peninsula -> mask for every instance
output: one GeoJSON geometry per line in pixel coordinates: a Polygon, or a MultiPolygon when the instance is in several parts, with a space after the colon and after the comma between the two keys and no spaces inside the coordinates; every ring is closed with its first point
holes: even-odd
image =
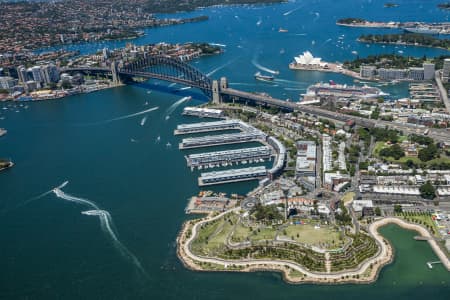
{"type": "MultiPolygon", "coordinates": [[[[0,55],[4,52],[11,52],[15,53],[58,45],[101,40],[124,39],[130,39],[135,38],[143,34],[142,29],[152,27],[174,25],[207,20],[209,16],[200,16],[182,19],[170,18],[157,18],[154,13],[171,13],[191,10],[200,7],[223,4],[223,1],[216,0],[212,1],[201,0],[189,1],[168,1],[146,0],[128,1],[122,0],[104,1],[93,1],[85,0],[77,1],[63,0],[61,1],[45,1],[33,2],[29,1],[11,2],[0,2],[0,10],[2,14],[2,31],[0,35],[0,55]]],[[[284,2],[280,0],[231,0],[226,4],[250,4],[284,2]]]]}
{"type": "Polygon", "coordinates": [[[414,33],[433,34],[441,34],[443,35],[450,34],[450,23],[446,22],[435,22],[431,23],[421,22],[398,22],[394,21],[386,22],[370,21],[360,18],[342,18],[335,23],[340,26],[354,27],[373,28],[401,29],[406,31],[414,33]]]}
{"type": "Polygon", "coordinates": [[[402,33],[400,34],[379,34],[371,35],[373,34],[365,35],[361,35],[358,39],[359,42],[366,43],[391,44],[400,45],[417,46],[435,48],[446,49],[446,50],[450,49],[450,39],[440,39],[430,35],[415,33],[402,33]]]}

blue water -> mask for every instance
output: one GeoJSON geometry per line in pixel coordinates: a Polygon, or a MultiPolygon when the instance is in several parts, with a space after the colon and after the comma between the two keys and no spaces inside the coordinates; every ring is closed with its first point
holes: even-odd
{"type": "MultiPolygon", "coordinates": [[[[378,282],[372,285],[317,286],[313,285],[297,286],[284,283],[279,274],[269,273],[236,274],[232,273],[199,273],[186,270],[176,257],[175,240],[182,223],[189,218],[184,212],[188,197],[198,192],[197,182],[198,172],[191,172],[186,166],[183,152],[176,149],[180,138],[172,135],[177,124],[197,120],[179,115],[183,106],[200,104],[202,100],[194,99],[174,110],[166,121],[167,109],[183,96],[156,92],[148,93],[143,86],[127,86],[58,100],[27,104],[27,109],[17,104],[0,104],[0,127],[8,128],[8,134],[0,139],[0,156],[12,158],[16,164],[12,169],[0,173],[0,299],[240,299],[257,298],[266,299],[299,297],[321,299],[352,299],[356,297],[397,299],[448,298],[450,290],[448,273],[440,265],[429,271],[424,262],[437,259],[427,244],[414,241],[412,233],[391,225],[382,231],[395,245],[399,257],[394,264],[384,269],[378,282]],[[91,201],[111,214],[111,226],[118,239],[139,261],[148,277],[142,274],[130,259],[122,254],[107,232],[103,230],[98,218],[81,214],[88,207],[56,197],[52,192],[34,201],[35,197],[67,181],[65,193],[91,201]],[[153,107],[160,108],[148,113],[144,126],[139,125],[144,115],[128,118],[122,118],[153,107]]],[[[352,79],[339,75],[290,71],[287,66],[294,56],[308,50],[327,61],[342,61],[353,57],[352,51],[357,51],[362,56],[373,53],[404,51],[404,55],[429,56],[449,54],[442,50],[410,47],[402,48],[359,45],[354,39],[361,33],[369,30],[342,28],[334,25],[336,19],[343,17],[362,17],[373,20],[409,20],[448,21],[448,14],[435,8],[437,1],[398,1],[400,8],[384,9],[382,1],[301,1],[269,6],[240,6],[213,8],[176,15],[181,16],[210,15],[210,21],[146,30],[147,35],[132,42],[137,43],[207,41],[226,45],[223,55],[200,58],[191,64],[206,73],[216,71],[211,77],[227,76],[232,86],[243,90],[268,92],[278,97],[296,99],[309,84],[332,79],[337,82],[352,83],[352,79]],[[252,64],[252,60],[267,68],[281,71],[277,82],[270,84],[254,81],[253,75],[258,69],[252,64]],[[345,49],[336,47],[337,37],[344,35],[345,49]],[[288,33],[278,33],[280,27],[288,29],[288,33]]],[[[91,53],[104,47],[112,48],[125,45],[125,41],[84,44],[63,47],[91,53]]],[[[255,186],[254,182],[220,186],[214,189],[227,192],[245,193],[255,186]]],[[[384,90],[399,97],[406,95],[405,85],[397,85],[384,90]]]]}

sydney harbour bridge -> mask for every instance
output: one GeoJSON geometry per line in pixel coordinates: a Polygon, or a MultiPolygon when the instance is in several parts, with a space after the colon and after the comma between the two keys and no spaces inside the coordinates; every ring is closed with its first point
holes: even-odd
{"type": "MultiPolygon", "coordinates": [[[[284,100],[273,98],[269,96],[232,89],[228,87],[227,79],[223,77],[219,80],[213,80],[194,67],[178,58],[159,55],[148,55],[124,64],[112,63],[110,68],[83,67],[65,68],[61,72],[74,73],[101,74],[111,76],[114,83],[129,83],[134,82],[136,78],[161,80],[179,84],[199,89],[206,97],[214,103],[219,104],[222,102],[233,102],[264,107],[275,107],[285,111],[298,113],[343,122],[350,120],[354,121],[356,125],[367,128],[378,127],[396,129],[402,131],[406,134],[415,133],[423,133],[418,131],[417,127],[411,124],[387,122],[343,114],[323,109],[316,106],[310,106],[302,105],[297,102],[291,102],[284,100]]],[[[429,135],[439,141],[445,141],[450,139],[450,133],[440,130],[432,129],[429,135]]]]}

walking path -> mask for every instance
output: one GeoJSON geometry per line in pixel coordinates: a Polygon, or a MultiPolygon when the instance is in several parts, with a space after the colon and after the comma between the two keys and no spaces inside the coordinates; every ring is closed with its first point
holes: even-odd
{"type": "MultiPolygon", "coordinates": [[[[337,272],[330,272],[330,262],[327,258],[326,272],[313,272],[300,265],[290,261],[280,260],[256,259],[246,259],[234,260],[206,257],[194,254],[190,248],[192,241],[196,238],[199,227],[208,222],[219,219],[228,213],[232,213],[240,208],[236,208],[232,210],[224,212],[214,217],[207,217],[191,227],[186,223],[183,228],[178,239],[178,254],[181,260],[190,268],[196,270],[204,270],[197,263],[209,263],[223,266],[225,269],[230,266],[243,268],[239,271],[268,270],[275,270],[282,271],[286,279],[291,282],[337,283],[342,282],[348,282],[369,283],[375,281],[381,268],[392,261],[393,257],[393,252],[391,246],[378,232],[378,228],[390,223],[394,223],[404,228],[418,231],[421,235],[431,237],[430,233],[424,228],[420,226],[407,223],[401,219],[395,218],[386,218],[376,221],[369,226],[369,233],[376,241],[379,247],[379,250],[376,255],[360,264],[356,269],[337,272]],[[305,278],[297,277],[292,278],[289,273],[292,269],[305,275],[305,278]],[[186,239],[186,233],[190,230],[191,235],[186,239]]],[[[446,256],[439,247],[434,239],[428,241],[447,269],[450,271],[450,262],[446,256]]]]}

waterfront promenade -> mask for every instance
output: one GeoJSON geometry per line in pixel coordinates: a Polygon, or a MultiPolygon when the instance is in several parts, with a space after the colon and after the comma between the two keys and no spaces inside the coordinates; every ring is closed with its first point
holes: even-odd
{"type": "Polygon", "coordinates": [[[349,70],[343,67],[342,64],[336,63],[324,62],[322,62],[326,64],[326,67],[319,66],[313,65],[301,65],[294,62],[289,64],[289,69],[293,70],[308,71],[327,72],[332,73],[336,73],[345,75],[359,80],[369,80],[370,82],[370,79],[361,77],[359,73],[351,70],[349,70]]]}

